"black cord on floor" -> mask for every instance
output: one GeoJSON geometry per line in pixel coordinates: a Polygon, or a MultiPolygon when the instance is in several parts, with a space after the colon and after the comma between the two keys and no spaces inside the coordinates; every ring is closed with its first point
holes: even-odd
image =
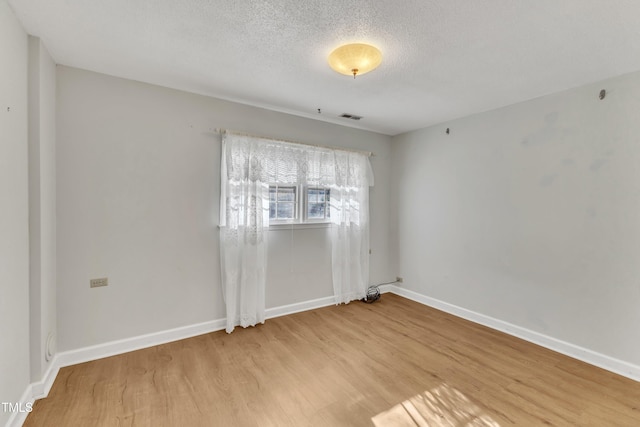
{"type": "Polygon", "coordinates": [[[388,282],[375,285],[372,285],[367,288],[367,291],[365,296],[366,297],[361,300],[362,301],[366,303],[372,303],[380,299],[381,295],[379,288],[379,286],[391,284],[398,283],[398,279],[397,281],[388,282]]]}

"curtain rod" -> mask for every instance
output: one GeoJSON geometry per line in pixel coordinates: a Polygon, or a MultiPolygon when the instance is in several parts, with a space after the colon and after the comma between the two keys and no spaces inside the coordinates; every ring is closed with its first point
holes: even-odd
{"type": "Polygon", "coordinates": [[[363,154],[369,157],[375,156],[374,152],[357,150],[339,147],[330,146],[315,144],[306,143],[295,141],[273,138],[245,133],[226,129],[222,128],[215,128],[214,131],[221,134],[226,132],[237,135],[263,139],[268,140],[302,145],[314,147],[319,148],[323,148],[363,154]]]}

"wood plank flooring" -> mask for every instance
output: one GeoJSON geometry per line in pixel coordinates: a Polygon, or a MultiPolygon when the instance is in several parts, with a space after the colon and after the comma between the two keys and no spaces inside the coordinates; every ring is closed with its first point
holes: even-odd
{"type": "Polygon", "coordinates": [[[371,305],[357,302],[271,319],[256,328],[238,329],[229,335],[222,331],[61,369],[48,397],[36,402],[24,426],[345,426],[533,426],[540,425],[571,426],[640,426],[640,383],[627,379],[543,348],[391,294],[384,294],[381,300],[371,305]]]}

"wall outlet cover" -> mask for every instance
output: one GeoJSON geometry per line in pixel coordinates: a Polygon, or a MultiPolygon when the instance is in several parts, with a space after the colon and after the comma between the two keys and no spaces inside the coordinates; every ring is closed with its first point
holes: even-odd
{"type": "Polygon", "coordinates": [[[108,286],[108,278],[104,277],[106,278],[101,278],[91,279],[90,282],[90,286],[91,288],[108,286]]]}

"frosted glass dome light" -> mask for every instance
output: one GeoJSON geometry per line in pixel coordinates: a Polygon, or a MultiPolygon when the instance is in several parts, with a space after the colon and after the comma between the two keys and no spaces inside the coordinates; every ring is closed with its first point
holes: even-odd
{"type": "Polygon", "coordinates": [[[327,59],[332,69],[341,74],[354,76],[364,74],[377,68],[380,64],[382,60],[382,53],[375,47],[367,44],[357,43],[340,46],[332,51],[327,59]]]}

